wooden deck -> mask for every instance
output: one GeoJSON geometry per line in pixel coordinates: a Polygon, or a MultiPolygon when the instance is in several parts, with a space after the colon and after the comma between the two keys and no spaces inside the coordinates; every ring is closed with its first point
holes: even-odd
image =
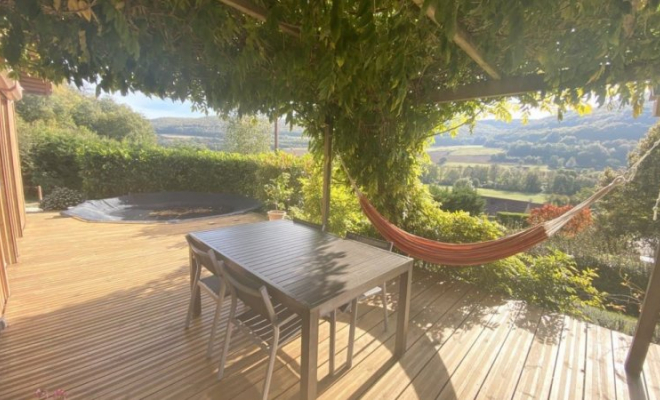
{"type": "MultiPolygon", "coordinates": [[[[174,225],[127,225],[86,223],[49,214],[29,215],[26,236],[20,243],[21,263],[8,269],[12,292],[7,317],[10,327],[0,334],[0,399],[31,399],[36,389],[66,389],[71,399],[107,398],[112,399],[250,399],[260,396],[267,356],[236,334],[224,380],[217,382],[215,374],[219,362],[220,337],[212,360],[205,358],[212,308],[204,301],[202,317],[186,332],[183,326],[189,294],[185,232],[259,220],[257,215],[236,216],[174,225]]],[[[559,398],[612,399],[641,398],[660,399],[660,346],[652,345],[641,381],[628,383],[622,366],[631,337],[561,315],[545,314],[539,309],[483,293],[468,285],[440,281],[429,275],[416,271],[413,289],[408,351],[399,364],[387,364],[394,346],[394,332],[383,332],[379,305],[361,304],[353,368],[324,388],[322,399],[457,399],[480,398],[503,399],[559,398]]],[[[297,399],[300,341],[295,341],[285,347],[272,380],[271,399],[297,399]]],[[[327,374],[328,330],[325,323],[320,326],[319,378],[327,374]]],[[[344,318],[338,333],[338,362],[344,362],[348,328],[344,318]]]]}

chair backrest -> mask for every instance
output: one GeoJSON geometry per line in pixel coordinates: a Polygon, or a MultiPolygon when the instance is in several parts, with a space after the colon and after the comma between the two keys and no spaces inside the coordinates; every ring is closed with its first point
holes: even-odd
{"type": "Polygon", "coordinates": [[[357,241],[379,248],[388,251],[392,251],[393,243],[386,241],[372,238],[360,235],[348,231],[345,238],[348,239],[357,241]]]}
{"type": "Polygon", "coordinates": [[[245,276],[240,270],[240,267],[229,261],[224,263],[224,267],[220,269],[223,278],[226,282],[231,294],[234,299],[238,298],[248,307],[273,323],[277,323],[277,314],[276,314],[266,287],[245,276]]]}
{"type": "Polygon", "coordinates": [[[193,256],[193,258],[198,267],[201,266],[205,267],[216,276],[220,276],[220,272],[217,268],[217,263],[214,262],[215,256],[212,250],[206,251],[202,250],[199,243],[190,235],[187,235],[186,238],[193,256]]]}
{"type": "Polygon", "coordinates": [[[296,218],[293,218],[293,222],[296,224],[304,225],[318,230],[322,230],[322,225],[314,223],[296,218]]]}

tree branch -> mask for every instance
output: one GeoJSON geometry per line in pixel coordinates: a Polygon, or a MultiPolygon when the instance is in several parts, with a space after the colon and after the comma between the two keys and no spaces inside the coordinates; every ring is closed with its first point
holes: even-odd
{"type": "MultiPolygon", "coordinates": [[[[267,20],[268,11],[264,8],[258,5],[254,4],[247,0],[218,0],[222,3],[237,10],[242,12],[247,15],[264,22],[267,20]]],[[[300,37],[300,28],[294,25],[283,22],[279,22],[278,25],[283,32],[296,37],[300,37]]]]}
{"type": "MultiPolygon", "coordinates": [[[[457,26],[456,31],[452,39],[456,45],[457,45],[474,61],[492,78],[497,80],[501,79],[501,75],[497,68],[489,63],[483,56],[481,52],[473,41],[468,32],[460,26],[457,26]]],[[[432,5],[427,8],[426,14],[436,25],[441,26],[435,18],[436,8],[432,5]]],[[[423,0],[411,0],[421,8],[424,2],[423,0]]]]}

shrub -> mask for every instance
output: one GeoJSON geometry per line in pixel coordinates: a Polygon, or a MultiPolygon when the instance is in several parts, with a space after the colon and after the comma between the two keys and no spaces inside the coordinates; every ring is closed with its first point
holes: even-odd
{"type": "Polygon", "coordinates": [[[23,131],[20,138],[24,147],[21,154],[22,171],[26,187],[40,185],[46,193],[57,187],[66,187],[78,190],[82,190],[82,178],[80,174],[80,167],[77,154],[79,149],[84,147],[86,143],[94,143],[102,140],[83,130],[75,132],[44,126],[33,125],[29,128],[33,131],[23,131]]]}
{"type": "Polygon", "coordinates": [[[84,201],[84,196],[78,191],[63,187],[56,188],[50,193],[44,197],[40,204],[40,208],[46,211],[64,210],[70,207],[78,205],[84,201]]]}
{"type": "Polygon", "coordinates": [[[528,220],[530,215],[525,213],[503,212],[497,212],[496,216],[496,220],[501,224],[510,228],[521,228],[529,226],[528,220]]]}
{"type": "Polygon", "coordinates": [[[639,250],[635,242],[627,238],[617,237],[613,238],[595,227],[592,227],[572,237],[556,235],[543,246],[536,249],[539,254],[554,248],[558,249],[573,256],[578,269],[592,269],[597,270],[598,274],[593,283],[596,288],[607,293],[607,305],[609,309],[623,312],[628,315],[638,316],[640,305],[650,277],[651,267],[639,260],[639,250]]]}
{"type": "Polygon", "coordinates": [[[293,191],[290,186],[290,173],[284,172],[278,177],[273,179],[267,184],[266,184],[264,189],[267,197],[266,202],[269,207],[274,207],[275,210],[288,210],[289,204],[293,191]]]}
{"type": "Polygon", "coordinates": [[[433,185],[428,187],[435,201],[439,202],[440,206],[443,210],[452,212],[459,211],[464,211],[474,216],[478,216],[484,212],[485,201],[477,192],[470,181],[459,180],[454,185],[451,190],[433,185]]]}
{"type": "Polygon", "coordinates": [[[124,142],[63,134],[59,132],[45,132],[26,151],[28,156],[23,158],[22,174],[31,177],[26,186],[41,185],[46,192],[57,186],[80,190],[89,198],[102,198],[142,192],[176,191],[220,192],[240,194],[266,200],[265,185],[285,172],[290,173],[293,192],[290,204],[299,204],[301,196],[299,178],[306,174],[307,166],[311,161],[311,156],[297,157],[282,152],[253,155],[244,155],[189,148],[167,148],[137,145],[124,142]]]}
{"type": "MultiPolygon", "coordinates": [[[[244,155],[185,148],[135,147],[124,144],[107,144],[90,146],[80,149],[78,156],[83,184],[83,191],[93,198],[110,197],[130,193],[168,191],[220,192],[241,194],[265,201],[267,198],[264,186],[284,172],[290,173],[293,193],[301,193],[298,179],[304,172],[304,165],[310,157],[299,158],[285,153],[252,155],[244,155]]],[[[290,203],[295,204],[300,198],[293,196],[290,203]]]]}
{"type": "MultiPolygon", "coordinates": [[[[546,204],[541,207],[533,209],[530,214],[529,219],[529,223],[534,225],[548,221],[558,217],[571,210],[574,207],[570,205],[562,206],[556,206],[552,204],[546,204]]],[[[585,208],[576,215],[561,229],[561,233],[568,236],[574,236],[591,225],[592,221],[592,216],[589,208],[585,208]]]]}
{"type": "MultiPolygon", "coordinates": [[[[621,332],[630,336],[634,336],[638,320],[632,317],[618,313],[591,307],[585,307],[583,310],[583,314],[586,318],[589,321],[605,328],[621,332]]],[[[660,344],[660,324],[656,324],[652,337],[652,342],[660,344]]]]}

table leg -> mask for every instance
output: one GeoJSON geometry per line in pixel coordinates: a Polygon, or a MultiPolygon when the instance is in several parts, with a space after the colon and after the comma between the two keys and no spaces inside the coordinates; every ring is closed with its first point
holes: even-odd
{"type": "MultiPolygon", "coordinates": [[[[189,270],[190,276],[191,290],[193,289],[192,284],[193,286],[195,275],[195,261],[193,253],[189,247],[189,270]]],[[[194,299],[192,300],[194,305],[193,308],[193,317],[199,317],[201,314],[201,300],[200,291],[198,290],[196,295],[194,299]]]]}
{"type": "Polygon", "coordinates": [[[301,399],[306,400],[314,400],[317,396],[317,388],[318,334],[319,316],[318,312],[313,311],[308,314],[303,316],[302,325],[301,356],[301,399]]]}
{"type": "Polygon", "coordinates": [[[397,309],[398,318],[397,323],[396,337],[394,357],[397,359],[401,357],[406,352],[407,344],[407,338],[410,308],[412,276],[412,266],[408,271],[400,275],[399,282],[399,295],[397,309]]]}

